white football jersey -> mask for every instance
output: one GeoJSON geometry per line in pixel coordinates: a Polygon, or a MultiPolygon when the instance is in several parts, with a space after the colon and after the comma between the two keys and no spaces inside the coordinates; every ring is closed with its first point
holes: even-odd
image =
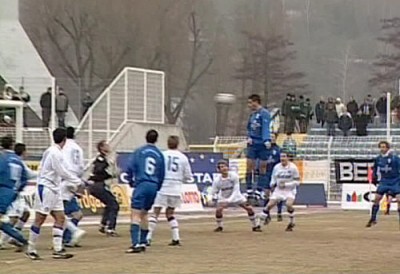
{"type": "Polygon", "coordinates": [[[182,183],[188,183],[193,180],[191,167],[187,156],[178,150],[168,150],[163,152],[165,163],[165,175],[163,183],[161,188],[159,192],[165,195],[169,195],[180,196],[182,191],[182,183]]]}
{"type": "Polygon", "coordinates": [[[53,145],[44,152],[43,157],[40,164],[40,172],[39,172],[37,184],[45,186],[55,192],[59,192],[62,179],[78,185],[82,183],[82,180],[75,175],[70,173],[66,168],[62,150],[59,145],[53,145]]]}
{"type": "MultiPolygon", "coordinates": [[[[76,176],[80,178],[82,177],[84,170],[84,166],[83,151],[81,147],[72,139],[67,139],[65,144],[62,150],[63,155],[66,169],[71,173],[76,176]]],[[[71,200],[75,196],[74,192],[71,192],[69,186],[74,184],[66,180],[62,180],[62,194],[63,200],[71,200]]]]}
{"type": "Polygon", "coordinates": [[[233,172],[229,172],[227,177],[224,178],[223,175],[217,176],[212,185],[212,194],[213,198],[217,198],[219,202],[235,203],[243,200],[243,196],[240,191],[240,186],[239,177],[237,173],[233,172]]]}
{"type": "Polygon", "coordinates": [[[271,180],[271,187],[275,186],[279,187],[281,183],[285,183],[285,184],[284,188],[280,188],[280,189],[289,191],[294,190],[296,190],[296,188],[300,183],[300,177],[299,172],[297,167],[294,163],[290,162],[289,162],[287,166],[283,166],[281,162],[274,167],[271,180]]]}

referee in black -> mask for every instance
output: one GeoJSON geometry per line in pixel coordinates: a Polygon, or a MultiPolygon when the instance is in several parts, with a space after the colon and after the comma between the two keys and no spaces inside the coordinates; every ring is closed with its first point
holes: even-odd
{"type": "Polygon", "coordinates": [[[109,171],[110,168],[112,168],[107,158],[107,157],[110,152],[110,148],[108,144],[104,140],[97,143],[97,149],[99,153],[92,165],[92,171],[89,180],[94,182],[89,188],[90,194],[102,202],[105,206],[103,214],[99,231],[106,234],[112,237],[118,236],[115,230],[116,226],[116,222],[119,210],[119,205],[115,197],[111,191],[109,187],[105,182],[107,180],[113,178],[113,176],[109,171]]]}

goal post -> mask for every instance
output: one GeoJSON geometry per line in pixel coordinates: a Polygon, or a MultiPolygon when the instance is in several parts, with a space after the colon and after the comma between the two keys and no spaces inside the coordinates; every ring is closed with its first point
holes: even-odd
{"type": "Polygon", "coordinates": [[[4,100],[0,100],[0,137],[7,136],[5,135],[10,135],[14,138],[15,142],[23,142],[23,115],[24,103],[20,101],[4,100]]]}

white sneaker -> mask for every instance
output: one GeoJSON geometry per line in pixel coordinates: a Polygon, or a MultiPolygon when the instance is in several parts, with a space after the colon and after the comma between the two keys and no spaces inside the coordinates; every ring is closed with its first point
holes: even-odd
{"type": "Polygon", "coordinates": [[[79,229],[72,235],[72,238],[70,242],[73,245],[75,245],[79,243],[82,238],[86,233],[86,231],[79,229]]]}

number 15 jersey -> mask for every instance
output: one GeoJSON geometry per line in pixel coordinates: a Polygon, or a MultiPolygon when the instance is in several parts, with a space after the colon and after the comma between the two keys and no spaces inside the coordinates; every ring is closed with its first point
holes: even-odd
{"type": "Polygon", "coordinates": [[[164,181],[162,187],[159,192],[160,194],[167,195],[176,196],[180,196],[182,191],[182,183],[189,183],[193,180],[191,167],[187,156],[178,150],[168,150],[163,152],[165,165],[165,176],[164,181]]]}

